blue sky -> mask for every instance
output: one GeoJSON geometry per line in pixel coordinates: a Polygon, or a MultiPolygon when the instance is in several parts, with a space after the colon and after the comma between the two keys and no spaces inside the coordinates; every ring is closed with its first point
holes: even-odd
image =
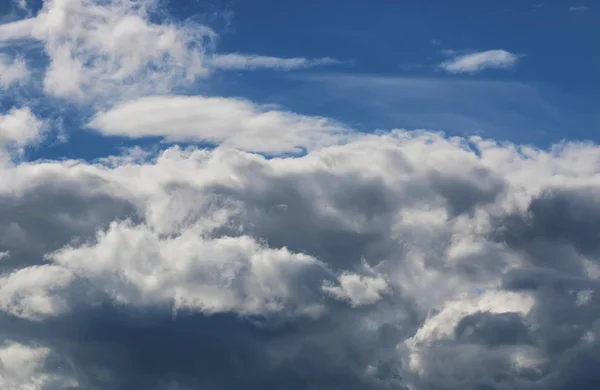
{"type": "MultiPolygon", "coordinates": [[[[214,42],[214,52],[253,54],[280,58],[333,59],[339,63],[284,70],[271,69],[216,72],[179,87],[179,93],[246,98],[257,103],[274,104],[300,114],[332,118],[360,131],[388,130],[394,128],[439,130],[451,134],[471,134],[545,147],[563,139],[598,141],[600,92],[597,87],[600,83],[600,58],[594,44],[600,34],[600,14],[592,2],[550,1],[460,2],[430,1],[392,1],[370,2],[323,1],[287,2],[261,0],[260,1],[179,1],[163,2],[150,18],[158,24],[195,22],[212,27],[217,37],[214,42]],[[452,73],[439,68],[441,64],[461,56],[500,49],[514,56],[514,63],[498,68],[483,68],[474,72],[452,73]]],[[[1,50],[9,56],[21,56],[26,59],[34,82],[5,91],[1,101],[4,112],[17,100],[26,100],[39,117],[51,119],[49,124],[69,136],[28,152],[29,158],[62,157],[92,158],[104,155],[118,147],[153,143],[157,140],[132,140],[125,137],[102,138],[84,126],[94,111],[93,107],[39,91],[47,58],[39,43],[19,41],[4,43],[1,50]]],[[[4,21],[9,22],[37,14],[41,2],[28,2],[26,9],[5,1],[1,9],[4,21]]]]}

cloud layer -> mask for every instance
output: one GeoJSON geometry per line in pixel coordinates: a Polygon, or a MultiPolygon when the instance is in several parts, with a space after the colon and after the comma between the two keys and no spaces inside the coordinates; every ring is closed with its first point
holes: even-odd
{"type": "Polygon", "coordinates": [[[589,366],[598,360],[598,240],[600,147],[567,143],[548,152],[476,138],[446,138],[439,134],[396,132],[356,137],[342,145],[321,148],[298,158],[267,158],[224,147],[211,151],[173,147],[139,162],[120,156],[93,164],[75,161],[4,164],[0,172],[1,253],[0,332],[7,344],[1,348],[3,380],[14,388],[62,389],[75,384],[84,389],[109,388],[316,388],[407,389],[534,389],[595,388],[600,379],[589,366]]]}

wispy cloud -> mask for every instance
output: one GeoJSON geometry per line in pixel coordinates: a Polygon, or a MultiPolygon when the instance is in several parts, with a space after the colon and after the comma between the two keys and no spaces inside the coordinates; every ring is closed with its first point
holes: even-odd
{"type": "Polygon", "coordinates": [[[570,6],[568,9],[568,11],[575,12],[579,12],[588,11],[589,9],[589,7],[585,6],[570,6]]]}
{"type": "Polygon", "coordinates": [[[290,58],[284,58],[269,56],[264,56],[252,54],[231,53],[229,54],[216,54],[208,61],[213,68],[225,70],[249,70],[262,69],[291,70],[300,69],[318,66],[339,64],[341,61],[329,57],[312,59],[300,57],[290,58]]]}
{"type": "Polygon", "coordinates": [[[514,67],[517,63],[519,59],[518,55],[509,52],[505,50],[488,50],[464,55],[460,55],[443,62],[439,66],[440,68],[450,73],[475,73],[487,69],[506,69],[514,67]]]}
{"type": "Polygon", "coordinates": [[[0,89],[7,88],[14,84],[23,83],[29,78],[30,74],[25,61],[21,58],[16,58],[12,59],[8,56],[4,55],[0,53],[0,89]]]}

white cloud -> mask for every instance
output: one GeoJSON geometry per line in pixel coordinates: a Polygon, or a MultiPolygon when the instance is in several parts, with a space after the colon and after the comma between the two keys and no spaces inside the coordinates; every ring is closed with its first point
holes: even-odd
{"type": "Polygon", "coordinates": [[[67,310],[67,305],[61,295],[60,291],[67,286],[72,279],[72,274],[65,268],[54,266],[40,266],[21,269],[7,276],[0,277],[0,310],[7,312],[17,317],[38,320],[46,316],[59,314],[67,310]]]}
{"type": "Polygon", "coordinates": [[[30,18],[3,24],[0,24],[0,42],[5,43],[12,41],[24,40],[28,40],[33,38],[33,33],[35,26],[38,21],[36,18],[30,18]]]}
{"type": "Polygon", "coordinates": [[[33,114],[29,108],[14,108],[6,114],[0,115],[0,154],[8,147],[19,153],[23,147],[40,141],[45,129],[44,123],[33,114]]]}
{"type": "Polygon", "coordinates": [[[4,340],[0,347],[0,388],[7,390],[37,390],[56,389],[61,388],[65,389],[78,387],[77,381],[55,374],[45,372],[44,365],[51,352],[48,348],[26,345],[15,342],[4,340]]]}
{"type": "Polygon", "coordinates": [[[24,60],[20,58],[11,59],[7,56],[0,53],[0,89],[7,88],[15,84],[22,84],[28,80],[30,73],[24,60]]]}
{"type": "Polygon", "coordinates": [[[215,54],[210,59],[211,66],[217,69],[230,70],[243,70],[266,69],[289,70],[300,69],[318,66],[339,64],[339,61],[329,57],[315,59],[311,59],[299,57],[293,58],[284,58],[247,54],[232,53],[228,54],[215,54]]]}
{"type": "Polygon", "coordinates": [[[568,11],[575,12],[581,12],[588,11],[589,9],[589,7],[585,6],[570,6],[568,9],[568,11]]]}
{"type": "Polygon", "coordinates": [[[49,352],[47,348],[32,348],[15,343],[5,344],[0,346],[0,384],[3,388],[12,390],[29,388],[36,389],[40,389],[41,385],[35,382],[43,382],[43,378],[36,377],[37,371],[41,369],[44,361],[49,352]]]}
{"type": "Polygon", "coordinates": [[[347,131],[339,124],[325,118],[305,116],[264,106],[260,106],[244,99],[194,96],[159,96],[140,99],[123,103],[107,111],[96,114],[88,125],[106,135],[117,135],[135,138],[154,136],[163,137],[170,141],[187,141],[219,143],[226,147],[233,147],[247,150],[274,154],[297,151],[302,147],[310,149],[338,141],[347,131]]]}
{"type": "Polygon", "coordinates": [[[480,52],[457,56],[450,60],[441,63],[440,68],[450,73],[475,73],[487,69],[505,69],[514,67],[518,63],[519,56],[516,55],[505,50],[489,50],[487,51],[480,52]]]}
{"type": "Polygon", "coordinates": [[[344,273],[338,277],[339,286],[327,283],[323,286],[323,290],[331,294],[341,300],[346,300],[354,307],[376,303],[388,289],[388,285],[384,278],[380,276],[365,276],[352,273],[344,273]]]}
{"type": "Polygon", "coordinates": [[[202,239],[202,231],[191,228],[172,239],[164,239],[146,227],[123,224],[113,224],[106,233],[101,234],[96,245],[77,248],[65,248],[52,255],[55,263],[83,278],[90,278],[96,288],[103,290],[119,303],[136,306],[155,305],[172,305],[177,309],[191,309],[208,313],[233,311],[243,315],[266,314],[283,310],[293,304],[297,307],[300,314],[318,314],[322,309],[309,301],[303,306],[301,289],[292,288],[298,276],[312,269],[321,267],[314,257],[300,254],[294,254],[285,249],[272,249],[262,246],[249,236],[230,237],[208,240],[202,239]]]}
{"type": "Polygon", "coordinates": [[[215,33],[206,26],[190,24],[181,25],[165,23],[159,24],[151,22],[149,14],[156,2],[152,0],[135,1],[121,0],[98,2],[87,0],[59,1],[47,1],[36,17],[0,26],[4,41],[28,38],[36,39],[44,43],[45,51],[51,61],[44,75],[44,90],[51,95],[87,101],[94,99],[113,99],[160,91],[165,92],[207,74],[208,70],[204,62],[204,55],[215,33]]]}
{"type": "Polygon", "coordinates": [[[328,57],[318,59],[296,58],[282,58],[241,53],[215,54],[216,32],[204,25],[190,22],[178,23],[168,21],[156,22],[157,0],[113,0],[102,2],[90,0],[74,0],[70,1],[48,0],[36,17],[0,25],[0,42],[9,46],[23,40],[36,40],[43,43],[45,52],[49,58],[49,65],[45,70],[43,82],[44,90],[47,94],[80,102],[93,103],[103,106],[141,96],[168,93],[188,86],[198,79],[208,76],[211,70],[247,70],[262,69],[289,70],[340,63],[328,57]]]}

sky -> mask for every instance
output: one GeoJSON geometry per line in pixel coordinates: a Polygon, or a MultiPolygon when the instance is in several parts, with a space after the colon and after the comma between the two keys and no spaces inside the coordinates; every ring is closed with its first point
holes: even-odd
{"type": "Polygon", "coordinates": [[[270,389],[527,390],[596,389],[600,387],[600,201],[600,56],[595,44],[600,36],[600,7],[592,1],[438,1],[111,0],[5,0],[0,2],[0,388],[10,390],[175,390],[270,389]]]}

